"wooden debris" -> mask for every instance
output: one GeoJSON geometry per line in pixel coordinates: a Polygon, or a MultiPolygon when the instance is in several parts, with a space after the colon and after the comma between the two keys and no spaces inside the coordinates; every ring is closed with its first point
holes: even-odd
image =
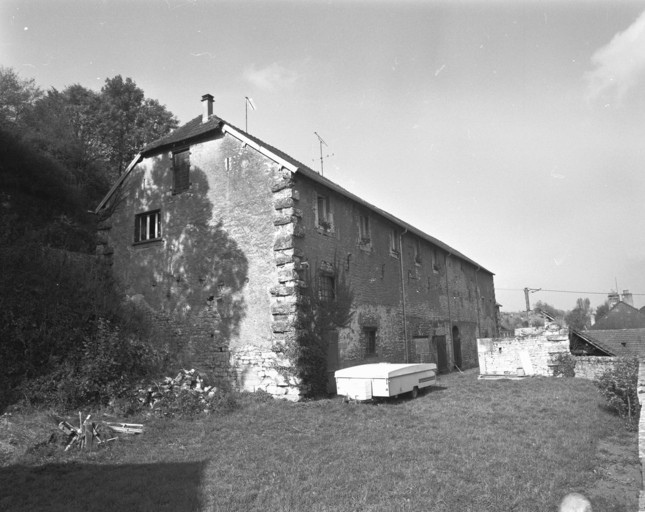
{"type": "Polygon", "coordinates": [[[139,400],[142,404],[147,405],[151,408],[154,408],[156,403],[166,397],[175,395],[182,391],[187,391],[193,394],[200,396],[205,405],[208,398],[212,398],[217,391],[217,387],[205,385],[205,382],[201,375],[194,369],[188,370],[183,369],[174,377],[165,377],[163,381],[157,384],[153,387],[139,390],[139,400]]]}
{"type": "Polygon", "coordinates": [[[144,426],[141,424],[117,423],[105,423],[112,431],[125,434],[142,434],[144,426]]]}
{"type": "Polygon", "coordinates": [[[101,445],[103,442],[100,437],[97,426],[94,422],[90,422],[91,415],[89,415],[83,420],[81,411],[79,413],[79,428],[75,427],[65,420],[59,422],[58,428],[68,436],[65,448],[65,451],[69,450],[72,446],[77,445],[81,449],[93,449],[95,439],[101,445]]]}

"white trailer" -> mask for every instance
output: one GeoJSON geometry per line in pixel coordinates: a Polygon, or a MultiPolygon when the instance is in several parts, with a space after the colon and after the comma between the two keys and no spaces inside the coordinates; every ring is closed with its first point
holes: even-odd
{"type": "Polygon", "coordinates": [[[335,371],[337,394],[352,400],[362,401],[371,399],[375,397],[391,397],[410,392],[414,399],[420,390],[436,383],[437,367],[433,363],[415,364],[376,363],[356,366],[335,371]]]}

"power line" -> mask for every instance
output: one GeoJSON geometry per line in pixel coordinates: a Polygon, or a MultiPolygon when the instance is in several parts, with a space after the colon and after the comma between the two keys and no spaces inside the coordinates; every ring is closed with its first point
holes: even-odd
{"type": "MultiPolygon", "coordinates": [[[[559,290],[541,289],[537,291],[545,292],[564,293],[586,294],[603,295],[608,295],[608,291],[600,292],[579,291],[563,290],[559,290]]],[[[519,291],[523,293],[524,289],[507,288],[503,288],[495,287],[495,290],[506,291],[519,291]]],[[[632,296],[645,296],[645,293],[631,293],[632,296]]]]}

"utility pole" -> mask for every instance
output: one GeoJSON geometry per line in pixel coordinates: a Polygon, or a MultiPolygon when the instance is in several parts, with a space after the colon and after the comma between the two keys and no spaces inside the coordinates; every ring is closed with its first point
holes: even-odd
{"type": "Polygon", "coordinates": [[[527,313],[531,311],[529,297],[529,293],[533,293],[542,290],[540,289],[533,289],[526,287],[524,289],[526,308],[527,313]]]}

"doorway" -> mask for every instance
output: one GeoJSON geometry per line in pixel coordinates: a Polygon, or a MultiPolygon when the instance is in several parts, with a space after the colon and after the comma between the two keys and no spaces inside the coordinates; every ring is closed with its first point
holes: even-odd
{"type": "Polygon", "coordinates": [[[457,326],[453,326],[452,331],[452,339],[453,347],[454,363],[460,370],[462,365],[461,342],[459,329],[457,326]]]}
{"type": "Polygon", "coordinates": [[[449,370],[447,354],[446,345],[446,335],[440,335],[438,336],[432,336],[433,344],[436,348],[437,354],[437,361],[438,371],[441,373],[447,373],[449,370]]]}
{"type": "Polygon", "coordinates": [[[324,332],[324,337],[327,344],[327,391],[331,394],[336,394],[335,371],[340,368],[339,347],[339,334],[337,330],[329,330],[324,332]]]}

